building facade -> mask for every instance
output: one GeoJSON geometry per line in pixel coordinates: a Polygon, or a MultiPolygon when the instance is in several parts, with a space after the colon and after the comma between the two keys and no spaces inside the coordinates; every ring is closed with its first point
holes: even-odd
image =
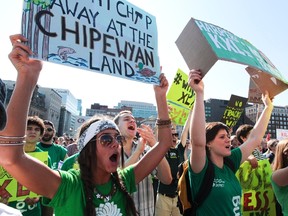
{"type": "MultiPolygon", "coordinates": [[[[266,134],[267,133],[269,133],[271,138],[277,138],[277,129],[283,129],[287,130],[288,128],[288,106],[274,106],[268,126],[266,134]]],[[[261,114],[264,108],[264,105],[259,104],[255,104],[248,107],[245,110],[245,112],[247,117],[253,121],[256,122],[257,119],[261,114]]]]}
{"type": "Polygon", "coordinates": [[[59,121],[61,113],[60,114],[61,109],[60,111],[62,101],[62,97],[53,89],[51,88],[39,87],[39,91],[43,96],[44,94],[45,105],[46,111],[44,116],[42,117],[41,118],[45,120],[50,120],[54,125],[57,132],[59,129],[59,121]]]}
{"type": "Polygon", "coordinates": [[[76,116],[79,116],[80,113],[78,109],[79,105],[79,100],[75,98],[73,94],[67,89],[60,89],[56,88],[55,91],[62,97],[61,106],[61,116],[59,121],[59,125],[58,134],[61,135],[66,134],[70,136],[74,136],[75,131],[76,116]]]}
{"type": "Polygon", "coordinates": [[[127,107],[131,107],[132,109],[133,116],[137,118],[137,117],[145,119],[148,118],[155,118],[157,117],[157,113],[156,106],[150,103],[142,102],[131,101],[121,100],[115,108],[127,107]]]}
{"type": "Polygon", "coordinates": [[[132,113],[132,108],[130,107],[112,108],[108,108],[108,106],[106,105],[100,105],[99,103],[95,103],[91,105],[89,109],[86,109],[86,116],[102,115],[109,116],[112,118],[113,118],[120,112],[124,110],[130,110],[132,113]]]}

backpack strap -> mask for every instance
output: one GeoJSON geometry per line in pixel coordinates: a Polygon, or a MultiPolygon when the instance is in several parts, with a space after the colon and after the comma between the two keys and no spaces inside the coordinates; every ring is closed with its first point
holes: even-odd
{"type": "Polygon", "coordinates": [[[188,200],[191,204],[191,208],[188,209],[184,211],[183,216],[190,215],[196,215],[197,208],[200,206],[209,194],[212,188],[215,174],[214,167],[213,163],[208,158],[208,163],[207,168],[205,173],[204,178],[201,185],[199,190],[194,200],[194,202],[192,198],[191,189],[189,180],[188,171],[185,176],[187,188],[187,194],[188,200]]]}

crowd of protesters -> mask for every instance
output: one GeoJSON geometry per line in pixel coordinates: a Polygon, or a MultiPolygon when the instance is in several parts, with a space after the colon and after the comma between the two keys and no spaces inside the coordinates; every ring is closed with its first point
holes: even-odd
{"type": "Polygon", "coordinates": [[[0,213],[12,211],[14,215],[32,215],[31,210],[38,209],[34,215],[100,215],[104,214],[109,215],[180,215],[177,186],[178,182],[177,169],[178,165],[186,159],[189,164],[189,179],[191,186],[191,192],[194,198],[200,189],[201,183],[206,178],[205,171],[210,163],[214,166],[216,181],[222,181],[223,187],[212,187],[211,192],[197,210],[197,215],[242,215],[240,202],[242,194],[239,181],[234,174],[243,162],[249,161],[252,167],[257,167],[257,161],[268,159],[274,169],[271,177],[272,185],[281,210],[277,215],[288,215],[287,191],[288,187],[288,141],[269,140],[267,146],[263,140],[273,107],[272,100],[266,91],[262,97],[264,109],[254,126],[250,125],[244,125],[238,128],[234,137],[232,147],[230,129],[224,124],[220,122],[205,122],[204,93],[204,85],[201,70],[190,70],[189,75],[189,85],[196,92],[195,104],[190,113],[183,131],[178,131],[173,127],[169,114],[166,96],[169,85],[164,73],[159,76],[160,84],[153,86],[158,112],[155,128],[155,132],[147,125],[137,125],[134,117],[130,111],[121,112],[113,120],[103,116],[94,116],[82,125],[75,139],[64,135],[57,138],[53,122],[27,115],[31,96],[36,85],[42,68],[42,61],[29,58],[31,51],[25,43],[27,39],[21,35],[12,35],[10,39],[13,47],[9,57],[17,72],[16,86],[6,110],[2,104],[5,97],[5,89],[1,87],[0,148],[0,165],[21,184],[42,197],[29,197],[21,201],[26,207],[19,208],[20,201],[10,202],[5,190],[0,191],[1,200],[0,213]],[[48,152],[46,164],[36,159],[27,153],[36,151],[48,152]],[[227,156],[231,159],[235,170],[230,169],[223,161],[227,156]],[[61,168],[63,163],[72,157],[71,165],[65,170],[61,168]],[[152,176],[156,178],[157,186],[153,191],[152,176]],[[178,139],[179,132],[182,136],[178,139]]]}

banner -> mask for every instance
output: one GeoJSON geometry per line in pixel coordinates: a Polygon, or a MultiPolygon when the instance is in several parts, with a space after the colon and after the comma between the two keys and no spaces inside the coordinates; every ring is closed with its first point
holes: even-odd
{"type": "Polygon", "coordinates": [[[190,111],[192,108],[194,104],[195,98],[195,94],[193,90],[191,88],[188,83],[188,75],[182,71],[183,70],[178,69],[175,76],[172,84],[167,94],[167,100],[169,108],[169,114],[171,119],[174,124],[184,126],[185,123],[190,111]]]}
{"type": "MultiPolygon", "coordinates": [[[[4,168],[0,166],[0,189],[1,191],[5,191],[6,194],[9,194],[9,202],[15,201],[18,200],[23,200],[28,197],[32,198],[40,196],[33,192],[32,192],[22,185],[7,172],[4,168]]],[[[48,152],[30,152],[29,155],[36,158],[44,163],[48,166],[48,152]]],[[[33,169],[33,167],[30,168],[33,169]]]]}
{"type": "Polygon", "coordinates": [[[84,1],[72,0],[48,0],[44,1],[24,0],[22,18],[22,34],[28,38],[28,44],[35,55],[31,56],[38,59],[73,67],[141,82],[155,84],[159,84],[160,66],[158,52],[158,39],[156,21],[155,17],[147,13],[141,9],[124,0],[120,1],[100,1],[88,0],[84,1]]]}
{"type": "MultiPolygon", "coordinates": [[[[266,55],[246,40],[238,37],[232,33],[218,26],[195,19],[191,18],[176,41],[176,44],[186,63],[190,69],[202,69],[203,77],[218,60],[223,60],[243,64],[248,66],[246,69],[250,76],[263,93],[266,89],[268,91],[271,98],[288,88],[288,82],[267,57],[266,55]]],[[[229,76],[233,76],[230,72],[229,76]]]]}
{"type": "Polygon", "coordinates": [[[268,159],[263,160],[259,160],[257,168],[253,169],[248,161],[244,162],[240,167],[236,174],[236,176],[240,182],[242,189],[242,200],[241,200],[243,216],[254,216],[259,215],[272,216],[276,216],[276,210],[274,194],[271,183],[271,179],[272,171],[271,166],[268,159]]]}
{"type": "Polygon", "coordinates": [[[226,108],[223,115],[221,122],[222,122],[228,126],[229,128],[233,128],[237,123],[241,116],[245,108],[247,102],[247,98],[242,97],[234,95],[231,95],[230,99],[226,108]]]}

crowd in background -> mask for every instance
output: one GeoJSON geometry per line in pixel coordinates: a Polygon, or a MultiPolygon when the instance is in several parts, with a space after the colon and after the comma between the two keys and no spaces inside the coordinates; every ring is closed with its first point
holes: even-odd
{"type": "Polygon", "coordinates": [[[160,74],[160,86],[153,86],[158,110],[158,116],[154,130],[146,125],[137,125],[133,114],[129,111],[122,111],[113,119],[102,116],[94,116],[82,125],[75,139],[65,135],[57,137],[53,122],[41,119],[36,116],[27,116],[27,112],[32,93],[43,65],[40,61],[28,58],[31,51],[23,42],[28,40],[20,35],[14,35],[10,37],[13,48],[9,56],[18,73],[16,86],[6,111],[1,104],[0,163],[15,179],[32,191],[43,196],[39,197],[29,197],[24,200],[10,202],[7,191],[1,190],[1,211],[8,210],[8,206],[19,210],[17,215],[100,215],[106,210],[108,215],[139,215],[143,216],[182,215],[183,211],[178,194],[178,167],[182,162],[187,160],[189,164],[188,172],[192,196],[196,197],[201,185],[206,177],[205,172],[210,163],[214,166],[214,179],[218,181],[212,188],[210,193],[197,210],[197,215],[241,215],[241,185],[235,175],[241,164],[247,161],[253,169],[257,167],[260,160],[269,160],[273,171],[270,178],[277,202],[277,215],[288,215],[287,203],[288,177],[288,140],[282,140],[268,139],[265,134],[273,107],[268,91],[264,93],[262,99],[265,107],[255,125],[242,125],[231,135],[231,128],[220,122],[205,122],[204,99],[204,84],[200,70],[191,70],[189,74],[189,85],[196,93],[195,104],[189,115],[182,131],[176,131],[169,117],[166,95],[168,87],[168,82],[164,74],[160,74]],[[48,152],[47,164],[45,164],[28,155],[29,152],[48,152]],[[234,169],[229,168],[224,162],[225,157],[231,158],[234,169]]]}

